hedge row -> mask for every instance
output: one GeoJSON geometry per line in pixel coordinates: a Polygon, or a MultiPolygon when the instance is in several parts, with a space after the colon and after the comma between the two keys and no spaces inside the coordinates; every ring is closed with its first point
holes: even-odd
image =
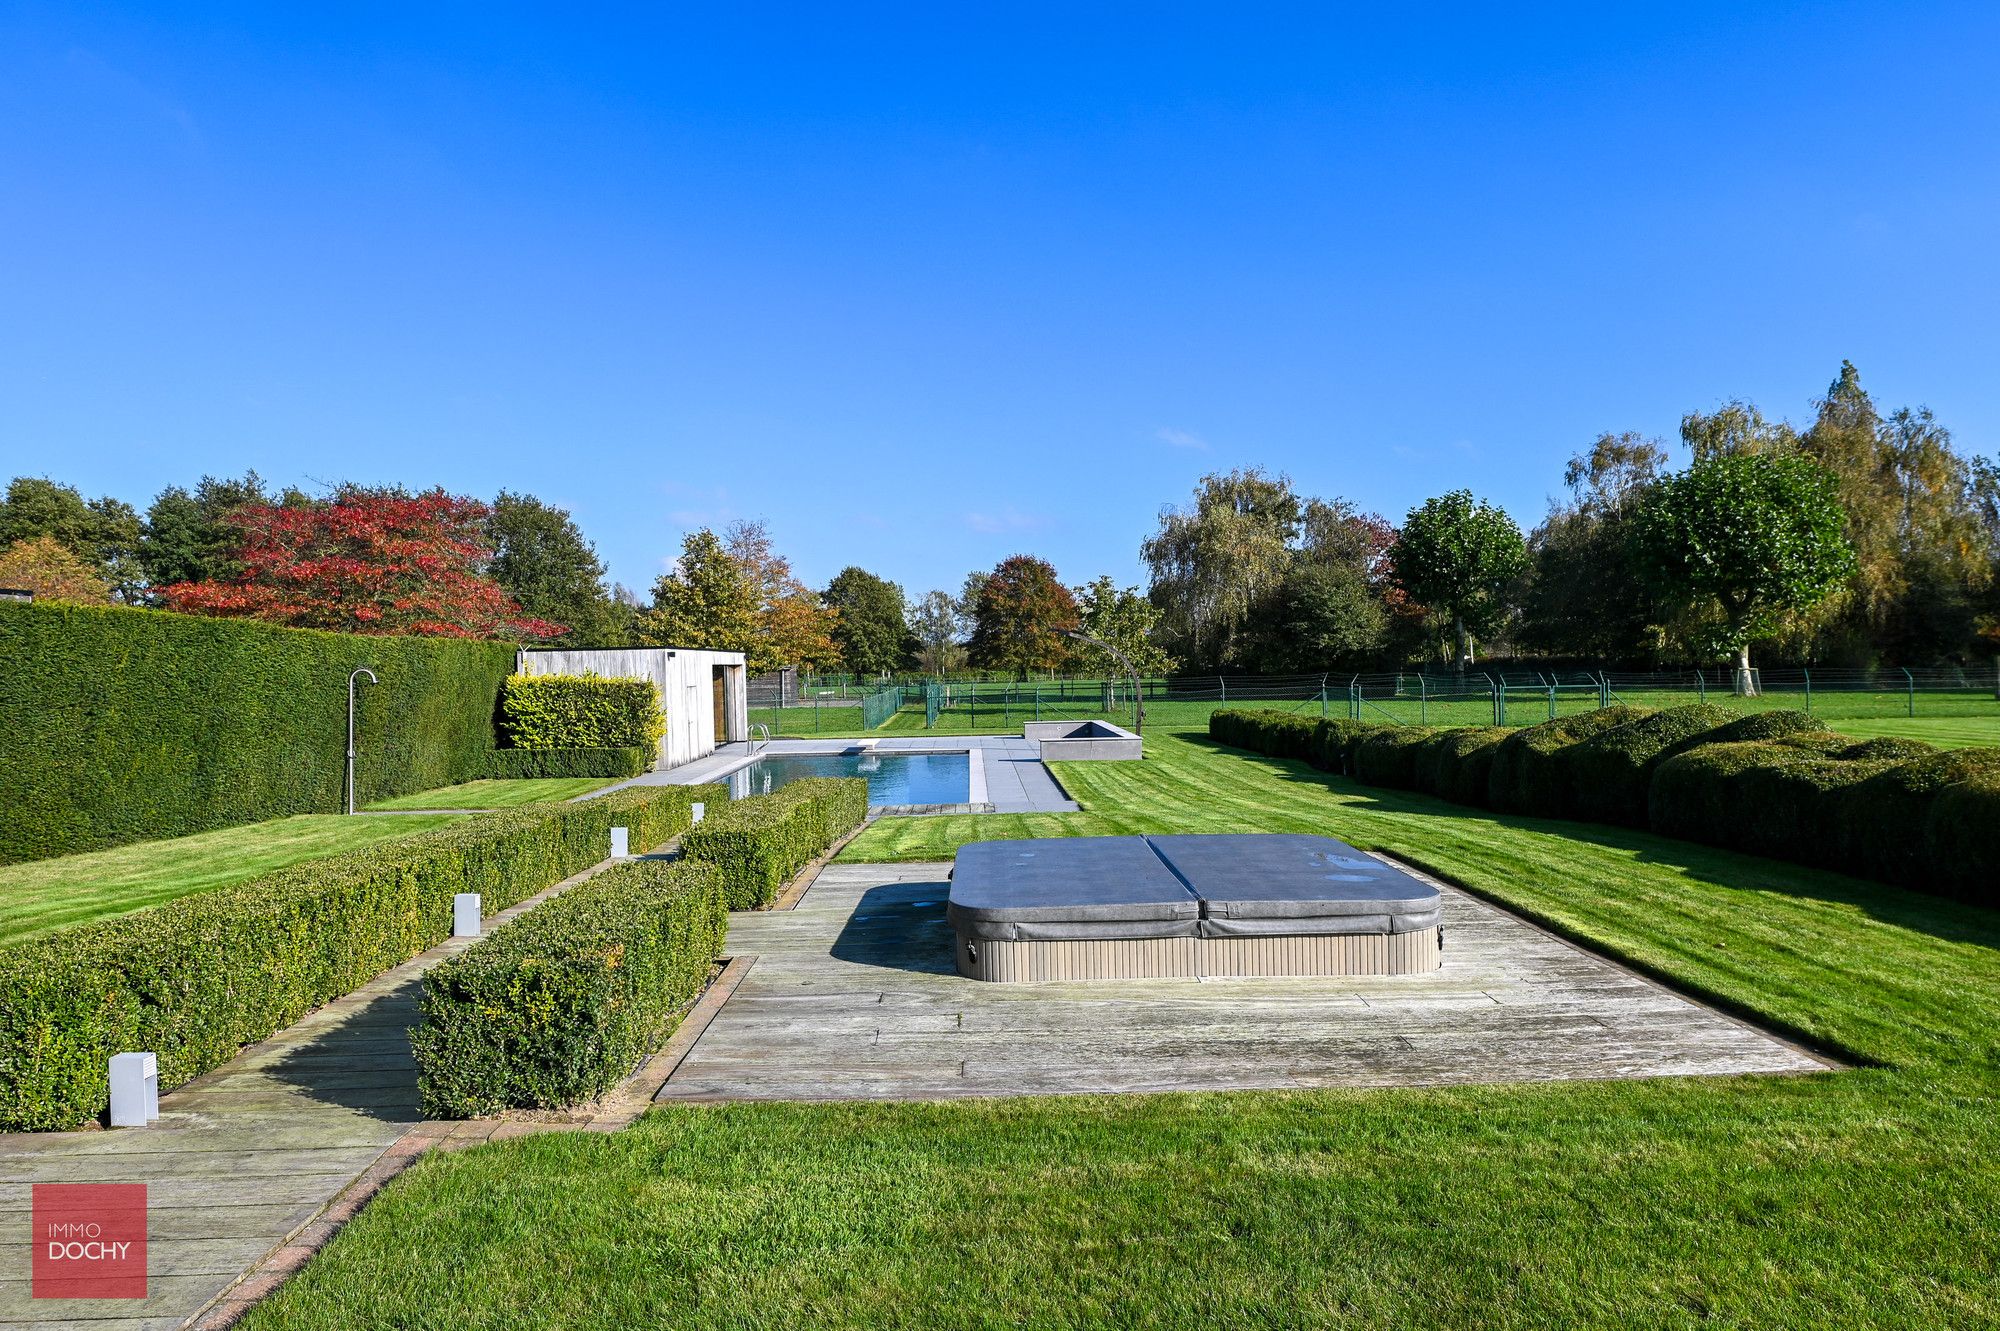
{"type": "Polygon", "coordinates": [[[787,880],[865,819],[867,811],[867,782],[858,778],[811,778],[788,783],[770,794],[709,806],[705,819],[682,840],[682,856],[716,865],[720,873],[729,910],[752,909],[769,903],[787,880]]]}
{"type": "Polygon", "coordinates": [[[1580,818],[1649,828],[1663,834],[1846,872],[1985,904],[2000,904],[2000,748],[1938,752],[1917,740],[1881,739],[1859,742],[1828,732],[1803,712],[1774,711],[1742,715],[1717,706],[1696,705],[1660,711],[1620,707],[1582,713],[1516,731],[1487,728],[1440,730],[1309,718],[1282,712],[1223,710],[1212,714],[1210,734],[1222,743],[1297,759],[1374,784],[1426,791],[1460,803],[1540,816],[1580,818]]]}
{"type": "Polygon", "coordinates": [[[651,769],[658,750],[650,748],[575,748],[571,749],[500,749],[489,751],[483,775],[491,778],[510,779],[573,777],[625,778],[639,775],[651,769]]]}
{"type": "Polygon", "coordinates": [[[658,689],[650,679],[580,675],[515,675],[509,676],[500,688],[499,731],[503,747],[540,750],[636,748],[655,753],[666,729],[658,689]]]}
{"type": "Polygon", "coordinates": [[[359,684],[357,793],[362,804],[484,776],[499,688],[514,663],[514,648],[505,644],[408,637],[361,637],[135,609],[0,602],[0,862],[15,862],[311,812],[332,813],[342,809],[347,676],[358,666],[372,667],[380,682],[359,684]]]}
{"type": "Polygon", "coordinates": [[[664,1041],[704,985],[728,929],[720,875],[714,866],[697,862],[632,861],[613,866],[522,916],[424,976],[420,1024],[411,1032],[423,1112],[430,1118],[466,1119],[510,1108],[553,1108],[593,1100],[621,1080],[664,1041]]]}
{"type": "Polygon", "coordinates": [[[454,894],[477,891],[490,912],[516,903],[605,858],[612,825],[626,825],[635,846],[659,845],[688,826],[692,801],[722,799],[721,786],[635,788],[587,801],[536,805],[466,818],[441,828],[298,865],[235,886],[187,896],[144,912],[66,930],[0,950],[0,1130],[70,1129],[107,1109],[107,1058],[127,1049],[155,1051],[163,1088],[197,1075],[449,936],[454,894]]]}

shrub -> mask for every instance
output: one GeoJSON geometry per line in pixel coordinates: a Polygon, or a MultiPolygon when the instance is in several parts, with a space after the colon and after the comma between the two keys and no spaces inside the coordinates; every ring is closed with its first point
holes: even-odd
{"type": "Polygon", "coordinates": [[[1311,760],[1320,719],[1316,716],[1268,709],[1220,709],[1210,715],[1209,735],[1218,742],[1276,757],[1311,760]]]}
{"type": "Polygon", "coordinates": [[[1486,804],[1492,764],[1499,747],[1513,732],[1504,727],[1477,727],[1446,730],[1439,734],[1426,746],[1419,762],[1419,779],[1428,781],[1426,788],[1446,799],[1465,805],[1482,806],[1486,804]]]}
{"type": "Polygon", "coordinates": [[[346,680],[355,667],[371,666],[381,682],[359,685],[357,797],[365,803],[484,776],[497,692],[515,657],[508,644],[430,638],[347,635],[127,608],[0,603],[0,856],[0,862],[20,861],[343,807],[346,680]]]}
{"type": "Polygon", "coordinates": [[[1357,721],[1341,718],[1321,721],[1315,739],[1315,751],[1310,761],[1325,770],[1348,775],[1356,774],[1356,747],[1366,738],[1402,728],[1395,725],[1357,721]]]}
{"type": "Polygon", "coordinates": [[[555,1108],[595,1099],[631,1072],[677,1025],[683,1010],[701,991],[725,939],[727,922],[719,875],[714,866],[697,862],[632,861],[615,865],[526,914],[424,975],[420,1024],[411,1032],[423,1112],[431,1118],[467,1118],[511,1108],[555,1108]]]}
{"type": "Polygon", "coordinates": [[[655,753],[666,728],[657,686],[649,679],[603,677],[595,675],[515,675],[507,677],[500,692],[499,730],[504,747],[539,750],[636,748],[655,753]]]}
{"type": "Polygon", "coordinates": [[[1572,811],[1579,817],[1640,827],[1646,826],[1648,792],[1653,771],[1659,763],[1703,741],[1706,734],[1737,719],[1737,713],[1713,704],[1697,704],[1663,710],[1577,743],[1560,752],[1559,761],[1566,770],[1572,811]]]}
{"type": "Polygon", "coordinates": [[[1855,746],[1835,735],[1804,733],[1779,739],[1700,744],[1659,764],[1654,773],[1649,800],[1649,820],[1655,832],[1758,854],[1855,871],[1846,860],[1838,794],[1885,770],[1891,760],[1844,758],[1842,753],[1855,746]]]}
{"type": "Polygon", "coordinates": [[[462,819],[442,828],[291,867],[230,887],[188,896],[134,915],[83,925],[0,950],[0,1130],[66,1129],[106,1109],[108,1057],[125,1049],[157,1052],[163,1088],[191,1078],[450,935],[453,895],[478,891],[488,911],[514,904],[605,858],[611,825],[627,825],[637,846],[657,845],[686,827],[692,800],[721,798],[721,786],[635,788],[588,801],[540,804],[462,819]]]}
{"type": "Polygon", "coordinates": [[[646,748],[587,748],[583,749],[500,749],[489,752],[483,775],[491,778],[514,779],[569,777],[595,777],[622,778],[636,776],[651,769],[658,750],[646,748]]]}
{"type": "Polygon", "coordinates": [[[769,903],[790,877],[866,818],[867,782],[856,778],[810,778],[789,783],[770,794],[734,801],[709,811],[703,822],[688,832],[682,843],[682,856],[718,866],[729,910],[752,909],[769,903]]]}
{"type": "MultiPolygon", "coordinates": [[[[1843,855],[1854,871],[1909,887],[1935,891],[1941,879],[1956,878],[1954,873],[1935,864],[1931,855],[1933,814],[1943,793],[1956,785],[2000,773],[2000,748],[1967,748],[1931,754],[1891,765],[1844,792],[1837,817],[1847,837],[1843,855]]],[[[1949,807],[1963,811],[1977,806],[1977,801],[1953,800],[1949,807]]],[[[1955,844],[1971,839],[1940,830],[1945,840],[1955,844]]]]}
{"type": "Polygon", "coordinates": [[[1529,813],[1541,816],[1564,816],[1571,807],[1564,768],[1554,757],[1562,749],[1651,714],[1649,709],[1615,706],[1566,716],[1514,732],[1495,752],[1489,777],[1488,796],[1491,807],[1504,811],[1529,813]]]}
{"type": "Polygon", "coordinates": [[[1426,727],[1388,726],[1379,728],[1359,738],[1352,747],[1352,769],[1354,777],[1368,784],[1403,789],[1418,789],[1418,756],[1438,732],[1426,727]]]}
{"type": "Polygon", "coordinates": [[[1924,889],[1943,892],[1985,907],[2000,906],[2000,773],[1983,772],[1938,790],[1925,821],[1925,843],[1932,876],[1924,889]]]}

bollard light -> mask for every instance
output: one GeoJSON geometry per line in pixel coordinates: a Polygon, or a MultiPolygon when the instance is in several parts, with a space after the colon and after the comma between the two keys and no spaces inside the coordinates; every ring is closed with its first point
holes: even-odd
{"type": "Polygon", "coordinates": [[[143,1127],[159,1117],[157,1059],[153,1052],[128,1052],[115,1055],[109,1061],[110,1121],[112,1127],[143,1127]]]}
{"type": "Polygon", "coordinates": [[[705,816],[705,802],[692,802],[691,807],[691,823],[699,824],[705,816]]]}
{"type": "Polygon", "coordinates": [[[454,896],[454,914],[453,937],[477,937],[481,935],[482,917],[481,895],[477,893],[461,893],[454,896]]]}
{"type": "Polygon", "coordinates": [[[610,855],[612,859],[623,859],[629,857],[629,828],[622,826],[615,826],[610,829],[611,844],[610,855]]]}

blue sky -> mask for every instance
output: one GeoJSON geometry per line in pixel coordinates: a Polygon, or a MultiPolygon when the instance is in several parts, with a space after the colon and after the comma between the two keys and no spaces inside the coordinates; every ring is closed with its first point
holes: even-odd
{"type": "Polygon", "coordinates": [[[1465,485],[1534,522],[1571,454],[1607,428],[1671,436],[1681,413],[1739,395],[1796,418],[1850,357],[1882,405],[1930,404],[1970,450],[1992,454],[1999,429],[2000,8],[1989,4],[1477,7],[754,6],[582,8],[189,6],[0,5],[0,471],[44,473],[143,505],[163,484],[253,467],[278,482],[393,481],[489,496],[503,485],[570,506],[621,581],[647,586],[690,526],[760,516],[813,583],[853,561],[921,593],[1022,549],[1048,556],[1067,579],[1142,580],[1138,542],[1204,471],[1257,463],[1394,517],[1432,493],[1465,485]]]}

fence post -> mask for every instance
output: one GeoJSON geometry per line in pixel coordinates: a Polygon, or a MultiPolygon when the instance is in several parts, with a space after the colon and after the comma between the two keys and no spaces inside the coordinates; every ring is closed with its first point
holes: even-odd
{"type": "Polygon", "coordinates": [[[1804,709],[1807,715],[1811,715],[1812,707],[1812,691],[1810,673],[1809,669],[1803,667],[1801,672],[1804,680],[1804,709]]]}
{"type": "Polygon", "coordinates": [[[1916,716],[1915,701],[1915,692],[1914,677],[1908,669],[1904,667],[1903,672],[1906,678],[1908,693],[1908,709],[1907,714],[1912,717],[1916,716]]]}
{"type": "Polygon", "coordinates": [[[1558,716],[1557,687],[1552,683],[1547,686],[1548,708],[1548,719],[1552,721],[1556,720],[1558,716]]]}
{"type": "Polygon", "coordinates": [[[1696,674],[1698,701],[1705,704],[1706,699],[1705,688],[1705,680],[1702,671],[1698,668],[1696,674]]]}
{"type": "Polygon", "coordinates": [[[1226,679],[1218,676],[1219,700],[1226,703],[1226,679]]]}
{"type": "Polygon", "coordinates": [[[1349,700],[1349,719],[1356,721],[1360,721],[1361,711],[1359,695],[1358,673],[1350,681],[1348,692],[1349,700]]]}
{"type": "Polygon", "coordinates": [[[1033,712],[1035,721],[1040,722],[1040,705],[1042,689],[1039,680],[1035,687],[1033,702],[1033,712]]]}
{"type": "Polygon", "coordinates": [[[1608,676],[1600,672],[1597,678],[1600,710],[1608,708],[1610,704],[1609,698],[1610,692],[1608,682],[1608,676]]]}
{"type": "Polygon", "coordinates": [[[1420,688],[1420,725],[1427,725],[1427,709],[1428,705],[1427,684],[1427,678],[1420,674],[1419,678],[1420,688]]]}

